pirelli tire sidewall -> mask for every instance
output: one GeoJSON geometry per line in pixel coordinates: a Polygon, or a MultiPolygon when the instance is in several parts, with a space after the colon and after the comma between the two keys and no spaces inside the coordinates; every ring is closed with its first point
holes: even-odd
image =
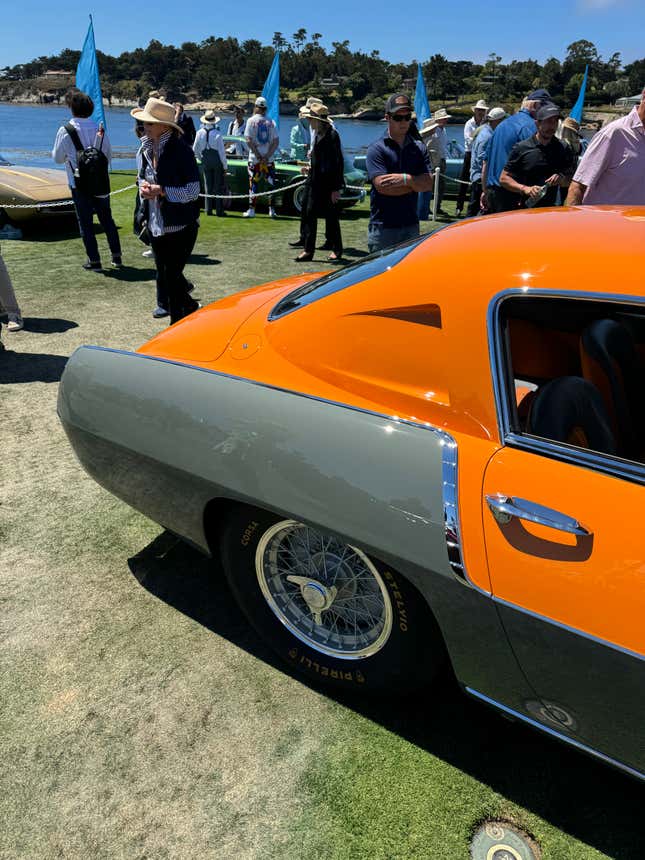
{"type": "Polygon", "coordinates": [[[256,549],[266,530],[285,518],[257,509],[244,508],[236,512],[228,521],[222,540],[222,560],[227,579],[238,604],[253,627],[267,644],[294,670],[317,682],[336,687],[368,693],[413,692],[429,685],[443,664],[445,657],[444,646],[433,617],[419,593],[396,571],[371,557],[371,561],[379,572],[390,598],[393,614],[392,628],[388,639],[376,654],[359,659],[340,659],[320,652],[299,639],[280,621],[268,604],[261,590],[256,573],[256,549]]]}

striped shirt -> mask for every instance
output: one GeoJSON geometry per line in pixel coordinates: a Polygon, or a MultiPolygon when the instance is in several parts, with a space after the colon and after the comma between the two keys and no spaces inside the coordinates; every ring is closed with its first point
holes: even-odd
{"type": "MultiPolygon", "coordinates": [[[[144,177],[150,184],[157,184],[157,173],[153,165],[154,155],[158,163],[167,142],[174,132],[166,132],[156,142],[145,136],[141,140],[141,154],[145,162],[145,170],[144,177]]],[[[169,226],[165,228],[161,208],[161,201],[159,197],[149,199],[149,211],[148,228],[154,237],[181,231],[186,225],[169,226]]],[[[165,186],[163,190],[167,200],[173,203],[186,203],[199,199],[199,182],[195,181],[179,186],[165,186]]]]}

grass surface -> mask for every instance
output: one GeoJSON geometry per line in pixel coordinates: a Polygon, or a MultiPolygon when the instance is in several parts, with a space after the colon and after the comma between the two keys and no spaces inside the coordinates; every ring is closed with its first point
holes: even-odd
{"type": "MultiPolygon", "coordinates": [[[[133,349],[165,325],[150,318],[154,302],[153,267],[130,232],[132,192],[114,197],[115,218],[122,228],[126,269],[101,275],[81,271],[82,246],[75,234],[42,229],[1,247],[26,319],[26,331],[3,335],[9,351],[0,356],[2,481],[0,514],[2,622],[1,683],[0,857],[5,858],[421,858],[466,860],[471,830],[487,815],[516,820],[540,842],[545,860],[638,860],[644,856],[641,834],[642,789],[627,779],[466,699],[447,681],[423,701],[374,704],[332,699],[295,679],[279,666],[242,620],[215,565],[103,491],[77,465],[56,416],[56,388],[67,357],[81,343],[133,349]]],[[[296,219],[243,221],[235,212],[226,219],[204,218],[188,274],[202,302],[299,270],[286,243],[297,234],[296,219]]],[[[366,251],[367,207],[350,211],[341,223],[349,260],[366,251]]],[[[131,177],[114,175],[114,186],[127,184],[131,177]]],[[[325,268],[321,259],[304,270],[325,268]]]]}

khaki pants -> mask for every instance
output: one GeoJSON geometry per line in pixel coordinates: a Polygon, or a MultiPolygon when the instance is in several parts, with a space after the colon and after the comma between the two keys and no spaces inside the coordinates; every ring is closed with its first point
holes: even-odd
{"type": "Polygon", "coordinates": [[[11,281],[3,259],[0,252],[0,312],[8,314],[10,317],[20,317],[21,313],[11,281]]]}

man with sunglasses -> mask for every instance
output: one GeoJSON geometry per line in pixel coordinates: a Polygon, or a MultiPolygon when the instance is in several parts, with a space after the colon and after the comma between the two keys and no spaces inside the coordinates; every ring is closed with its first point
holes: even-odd
{"type": "Polygon", "coordinates": [[[389,97],[384,108],[387,125],[385,135],[368,146],[366,164],[369,179],[372,183],[370,219],[368,231],[368,245],[370,252],[381,250],[420,235],[417,211],[418,192],[431,191],[433,183],[430,160],[425,145],[410,134],[410,125],[412,117],[412,104],[408,95],[397,94],[389,97]]]}

